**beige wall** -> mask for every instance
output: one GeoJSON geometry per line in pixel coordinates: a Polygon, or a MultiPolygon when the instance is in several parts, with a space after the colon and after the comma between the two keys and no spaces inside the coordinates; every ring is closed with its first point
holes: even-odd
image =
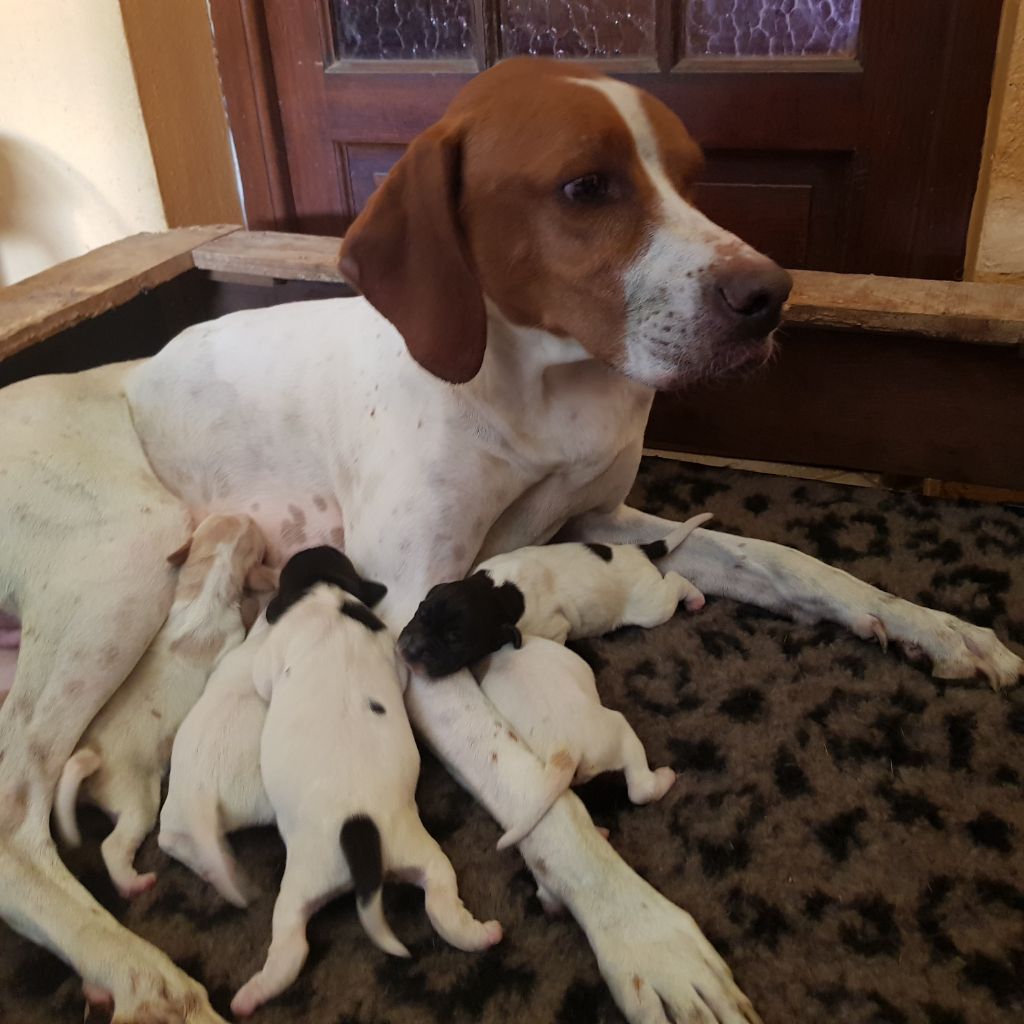
{"type": "Polygon", "coordinates": [[[0,285],[8,284],[117,238],[143,230],[162,230],[166,225],[117,0],[0,0],[0,285]]]}
{"type": "Polygon", "coordinates": [[[975,206],[965,277],[978,280],[1024,280],[1024,17],[1021,0],[1006,0],[998,55],[995,68],[987,134],[975,206]]]}

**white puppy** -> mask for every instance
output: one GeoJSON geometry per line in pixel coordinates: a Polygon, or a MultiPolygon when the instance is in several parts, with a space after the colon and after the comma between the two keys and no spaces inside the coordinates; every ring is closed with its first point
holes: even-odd
{"type": "Polygon", "coordinates": [[[596,637],[624,625],[652,627],[669,620],[682,600],[691,612],[703,607],[704,597],[694,585],[674,571],[663,576],[654,562],[680,546],[695,529],[712,517],[705,512],[679,525],[663,540],[641,545],[566,543],[526,547],[485,560],[465,579],[433,586],[399,636],[399,650],[410,667],[433,677],[446,676],[471,665],[508,643],[519,645],[523,633],[564,643],[568,638],[596,637]]]}
{"type": "Polygon", "coordinates": [[[167,795],[161,812],[159,842],[161,849],[193,870],[235,906],[246,907],[248,886],[224,838],[226,833],[246,827],[272,824],[275,819],[260,773],[260,745],[268,705],[253,689],[253,664],[269,627],[261,615],[243,644],[226,655],[217,666],[204,691],[183,722],[174,741],[167,795]]]}
{"type": "MultiPolygon", "coordinates": [[[[570,785],[582,784],[604,771],[624,771],[630,800],[639,805],[660,799],[675,782],[675,772],[666,766],[651,772],[643,745],[622,714],[602,706],[593,671],[583,659],[560,644],[544,638],[526,636],[520,649],[505,646],[478,667],[482,691],[538,757],[545,761],[545,795],[529,815],[503,835],[497,846],[500,850],[523,840],[570,785]]],[[[538,893],[546,906],[552,901],[542,891],[538,893]]]]}
{"type": "Polygon", "coordinates": [[[161,782],[168,765],[175,732],[201,693],[218,660],[245,638],[240,603],[247,579],[259,587],[265,541],[253,521],[245,516],[210,516],[201,522],[187,548],[171,558],[184,557],[173,604],[166,623],[130,675],[93,720],[63,770],[55,798],[55,816],[59,832],[68,844],[76,847],[81,841],[76,819],[76,805],[80,795],[116,819],[116,825],[100,847],[110,876],[122,896],[131,897],[153,886],[156,874],[139,875],[133,867],[134,855],[158,818],[161,782]]]}
{"type": "Polygon", "coordinates": [[[285,989],[298,974],[309,952],[305,935],[308,918],[330,898],[354,885],[360,919],[372,941],[389,954],[409,956],[384,920],[381,897],[383,878],[389,872],[424,887],[426,912],[441,938],[466,951],[487,948],[502,938],[499,923],[476,921],[459,899],[455,873],[444,852],[422,826],[414,800],[420,760],[402,700],[406,674],[396,655],[393,637],[369,608],[383,597],[385,587],[360,578],[344,555],[332,548],[314,548],[294,556],[282,570],[280,590],[266,611],[272,629],[255,658],[254,686],[270,702],[260,750],[263,780],[287,849],[286,866],[274,912],[272,941],[264,967],[246,983],[232,1001],[232,1012],[243,1017],[285,989]]]}

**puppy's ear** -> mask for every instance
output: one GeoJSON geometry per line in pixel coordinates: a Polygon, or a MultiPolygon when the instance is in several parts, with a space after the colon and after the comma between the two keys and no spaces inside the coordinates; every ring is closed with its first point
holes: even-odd
{"type": "Polygon", "coordinates": [[[268,604],[266,610],[266,619],[269,624],[274,624],[287,608],[283,595],[279,592],[268,604]]]}
{"type": "Polygon", "coordinates": [[[246,578],[246,588],[254,592],[259,593],[272,592],[279,587],[279,571],[265,564],[259,564],[250,569],[246,578]]]}
{"type": "Polygon", "coordinates": [[[346,588],[369,608],[374,608],[386,595],[389,589],[383,584],[375,581],[358,578],[358,585],[351,589],[346,588]]]}
{"type": "Polygon", "coordinates": [[[486,315],[482,290],[473,267],[459,217],[462,146],[461,130],[443,120],[416,138],[345,234],[339,260],[340,271],[401,334],[412,357],[431,374],[453,384],[472,380],[482,365],[486,340],[486,315]]]}
{"type": "Polygon", "coordinates": [[[509,625],[505,627],[505,643],[511,643],[514,649],[520,649],[523,644],[522,636],[520,630],[514,625],[509,625]]]}

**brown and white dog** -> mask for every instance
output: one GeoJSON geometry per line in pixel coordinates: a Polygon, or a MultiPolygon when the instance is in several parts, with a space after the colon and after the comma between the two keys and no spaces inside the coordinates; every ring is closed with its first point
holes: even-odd
{"type": "MultiPolygon", "coordinates": [[[[0,711],[0,914],[20,931],[51,949],[115,998],[117,1020],[217,1021],[204,992],[165,957],[102,911],[59,862],[47,824],[56,780],[85,728],[144,652],[167,614],[175,583],[165,558],[185,541],[194,521],[213,511],[248,512],[257,520],[277,561],[301,547],[333,542],[390,589],[380,615],[397,634],[433,584],[462,577],[480,559],[555,537],[602,542],[654,541],[675,525],[624,506],[638,467],[653,393],[766,359],[790,282],[784,271],[700,214],[690,201],[700,150],[671,112],[654,98],[581,65],[522,59],[506,61],[469,82],[440,122],[415,140],[345,237],[340,267],[364,296],[244,312],[189,328],[150,361],[22,382],[3,391],[0,407],[0,611],[21,621],[21,645],[14,687],[0,711]]],[[[623,1013],[633,1023],[754,1021],[757,1015],[691,917],[632,872],[597,833],[576,796],[566,793],[519,848],[542,884],[576,916],[623,1013]]],[[[987,630],[893,597],[797,552],[769,543],[698,530],[663,563],[707,594],[724,595],[805,619],[833,619],[863,636],[914,644],[943,676],[987,675],[995,687],[1017,682],[1022,661],[987,630]]],[[[435,684],[414,676],[405,702],[422,737],[506,828],[517,821],[543,779],[541,764],[507,729],[467,671],[435,684]]]]}

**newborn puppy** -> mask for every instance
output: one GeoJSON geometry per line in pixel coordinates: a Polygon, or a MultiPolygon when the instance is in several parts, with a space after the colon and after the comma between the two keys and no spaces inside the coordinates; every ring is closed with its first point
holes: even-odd
{"type": "Polygon", "coordinates": [[[153,886],[155,874],[138,875],[133,866],[136,851],[157,820],[160,803],[160,788],[177,728],[200,695],[211,672],[223,655],[243,641],[244,629],[239,607],[245,582],[261,585],[264,538],[248,516],[216,516],[207,517],[197,528],[186,552],[168,619],[132,673],[93,720],[61,774],[55,798],[55,817],[60,835],[71,847],[81,844],[75,809],[80,795],[116,819],[115,827],[102,844],[101,852],[111,878],[121,895],[129,898],[153,886]]]}
{"type": "Polygon", "coordinates": [[[248,904],[248,886],[225,839],[225,834],[241,828],[274,823],[274,814],[260,774],[260,744],[268,706],[253,688],[253,664],[269,628],[261,615],[242,645],[225,655],[209,680],[204,691],[180,727],[172,748],[168,792],[160,815],[159,847],[212,885],[227,901],[240,908],[248,904]]]}
{"type": "Polygon", "coordinates": [[[255,660],[254,686],[270,702],[260,748],[263,781],[287,849],[285,872],[274,911],[272,940],[264,968],[249,980],[231,1001],[234,1014],[245,1016],[292,984],[309,954],[305,933],[309,917],[335,895],[355,886],[359,918],[373,943],[392,955],[409,956],[384,920],[381,897],[383,878],[389,872],[424,887],[426,911],[441,938],[466,951],[489,947],[502,938],[499,923],[474,920],[459,898],[455,873],[445,854],[421,824],[414,797],[421,762],[402,700],[406,674],[396,656],[393,638],[367,605],[380,599],[386,588],[360,578],[344,555],[332,548],[319,548],[297,554],[282,570],[280,592],[266,610],[271,629],[255,660]]]}
{"type": "MultiPolygon", "coordinates": [[[[570,785],[583,784],[604,771],[624,771],[630,800],[640,805],[660,799],[675,782],[675,772],[666,766],[651,772],[642,744],[622,714],[601,705],[593,671],[583,659],[560,644],[544,638],[526,636],[520,649],[505,646],[478,668],[481,690],[537,756],[545,761],[547,781],[541,801],[522,821],[504,834],[498,844],[500,850],[523,840],[570,785]]],[[[538,892],[546,907],[551,902],[543,892],[538,892]]]]}
{"type": "Polygon", "coordinates": [[[624,625],[653,627],[670,619],[681,600],[691,612],[703,607],[704,597],[692,583],[673,571],[663,576],[653,562],[674,550],[711,515],[702,513],[679,525],[666,539],[642,545],[613,545],[569,543],[527,547],[486,560],[467,579],[433,586],[399,637],[399,650],[409,667],[435,678],[450,675],[509,643],[518,646],[524,633],[563,643],[569,638],[596,637],[624,625]]]}

